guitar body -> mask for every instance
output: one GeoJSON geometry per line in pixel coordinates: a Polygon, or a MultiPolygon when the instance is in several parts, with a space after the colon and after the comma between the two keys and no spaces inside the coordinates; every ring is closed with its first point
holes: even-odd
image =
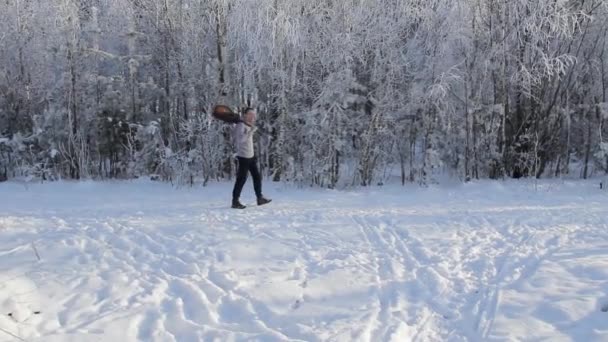
{"type": "Polygon", "coordinates": [[[227,123],[231,123],[232,124],[241,122],[241,120],[240,116],[232,111],[229,106],[223,105],[216,105],[213,110],[212,115],[215,118],[227,123]]]}

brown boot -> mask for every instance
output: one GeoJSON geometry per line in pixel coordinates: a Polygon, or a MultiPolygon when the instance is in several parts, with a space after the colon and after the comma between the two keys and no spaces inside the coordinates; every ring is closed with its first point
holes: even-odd
{"type": "Polygon", "coordinates": [[[235,209],[245,209],[246,207],[237,199],[233,199],[232,204],[232,208],[235,209]]]}
{"type": "Polygon", "coordinates": [[[266,204],[271,202],[273,200],[265,198],[262,196],[261,196],[257,198],[257,204],[258,206],[266,204]]]}

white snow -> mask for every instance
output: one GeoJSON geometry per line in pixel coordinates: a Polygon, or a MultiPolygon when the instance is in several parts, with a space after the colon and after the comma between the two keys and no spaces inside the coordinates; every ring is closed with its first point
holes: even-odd
{"type": "MultiPolygon", "coordinates": [[[[600,190],[596,181],[541,181],[537,186],[529,182],[486,182],[425,188],[399,187],[341,191],[302,189],[265,182],[266,192],[274,200],[270,205],[238,211],[227,208],[232,184],[217,184],[204,188],[173,188],[165,183],[141,182],[65,182],[31,185],[0,183],[0,341],[238,341],[503,341],[510,340],[607,341],[608,333],[608,192],[600,190]]],[[[246,183],[244,202],[253,203],[251,182],[246,183]]]]}

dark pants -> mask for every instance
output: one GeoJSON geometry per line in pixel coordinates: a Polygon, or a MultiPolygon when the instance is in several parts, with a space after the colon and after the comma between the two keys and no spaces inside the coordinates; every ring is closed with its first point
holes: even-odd
{"type": "Polygon", "coordinates": [[[252,176],[253,180],[255,193],[258,198],[262,196],[262,181],[260,173],[257,166],[257,160],[255,157],[251,158],[246,158],[238,157],[238,168],[236,180],[233,191],[233,200],[238,200],[240,197],[242,189],[247,179],[247,175],[249,171],[252,176]]]}

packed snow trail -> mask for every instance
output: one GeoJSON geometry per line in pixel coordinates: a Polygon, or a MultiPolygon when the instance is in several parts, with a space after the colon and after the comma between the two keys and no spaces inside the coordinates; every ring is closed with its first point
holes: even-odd
{"type": "MultiPolygon", "coordinates": [[[[608,333],[608,192],[599,190],[594,182],[546,182],[536,184],[525,182],[486,182],[430,188],[402,187],[340,191],[301,189],[285,185],[266,184],[273,203],[240,211],[229,209],[230,184],[211,185],[205,188],[177,188],[154,182],[57,183],[30,185],[3,182],[0,186],[0,341],[245,341],[490,341],[523,340],[607,341],[608,333]]],[[[245,203],[252,204],[249,186],[244,193],[245,203]]]]}

